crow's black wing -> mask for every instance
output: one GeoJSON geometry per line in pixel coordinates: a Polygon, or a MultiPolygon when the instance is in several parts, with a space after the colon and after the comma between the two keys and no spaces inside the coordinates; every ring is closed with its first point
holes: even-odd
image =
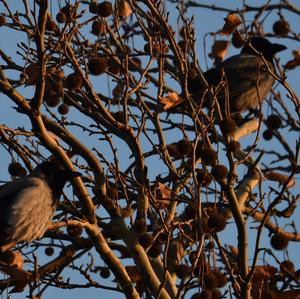
{"type": "Polygon", "coordinates": [[[270,62],[267,67],[265,63],[261,58],[257,56],[241,54],[232,57],[223,62],[222,66],[224,70],[226,80],[228,84],[229,97],[230,101],[230,107],[232,112],[242,112],[251,109],[256,109],[260,101],[267,96],[274,82],[273,77],[268,73],[268,66],[272,71],[274,70],[273,66],[270,62]]]}
{"type": "MultiPolygon", "coordinates": [[[[228,91],[231,112],[241,112],[256,108],[261,100],[267,96],[274,82],[273,78],[269,73],[267,69],[269,68],[274,72],[274,68],[271,62],[268,62],[268,67],[260,57],[248,54],[241,54],[230,57],[217,67],[210,69],[203,73],[205,78],[210,86],[218,86],[223,79],[226,83],[222,89],[218,91],[217,98],[223,110],[225,100],[224,96],[225,87],[228,91]]],[[[203,85],[198,77],[188,79],[188,88],[195,101],[201,100],[205,89],[204,89],[203,85]]],[[[203,103],[203,107],[208,107],[210,102],[206,98],[203,103]]]]}

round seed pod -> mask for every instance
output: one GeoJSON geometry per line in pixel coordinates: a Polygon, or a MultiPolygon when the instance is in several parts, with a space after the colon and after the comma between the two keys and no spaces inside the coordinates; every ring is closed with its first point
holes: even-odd
{"type": "Polygon", "coordinates": [[[272,130],[270,129],[268,129],[264,131],[263,134],[263,138],[267,141],[271,140],[273,138],[273,134],[274,135],[272,130]]]}
{"type": "Polygon", "coordinates": [[[150,44],[148,43],[147,42],[144,46],[144,52],[149,54],[150,52],[150,44]]]}
{"type": "Polygon", "coordinates": [[[201,293],[201,299],[211,299],[211,291],[204,289],[203,289],[201,293]]]}
{"type": "Polygon", "coordinates": [[[62,97],[64,94],[64,89],[62,79],[56,76],[50,76],[46,79],[45,96],[46,97],[62,97]]]}
{"type": "Polygon", "coordinates": [[[19,176],[17,177],[25,176],[27,173],[26,169],[19,163],[17,162],[11,162],[8,166],[8,171],[11,176],[19,176]]]}
{"type": "Polygon", "coordinates": [[[136,220],[134,224],[133,225],[133,229],[138,233],[144,233],[146,230],[146,223],[144,219],[139,219],[141,220],[136,220]]]}
{"type": "Polygon", "coordinates": [[[107,63],[105,59],[103,58],[97,57],[89,60],[88,66],[89,70],[92,75],[100,75],[104,73],[107,67],[107,63]]]}
{"type": "Polygon", "coordinates": [[[2,15],[0,15],[0,27],[4,26],[6,23],[6,18],[2,15]]]}
{"type": "Polygon", "coordinates": [[[121,65],[114,61],[114,60],[110,60],[107,62],[108,66],[107,70],[114,75],[118,75],[121,71],[122,69],[121,65]]]}
{"type": "Polygon", "coordinates": [[[162,249],[162,245],[159,241],[155,241],[152,245],[150,249],[149,249],[147,253],[150,257],[155,258],[159,256],[162,252],[163,248],[162,249]]]}
{"type": "MultiPolygon", "coordinates": [[[[142,63],[141,59],[137,57],[133,57],[132,60],[137,66],[139,68],[141,67],[142,63]]],[[[136,69],[135,65],[133,68],[133,66],[129,66],[129,68],[131,71],[135,71],[136,69]]]]}
{"type": "Polygon", "coordinates": [[[273,234],[270,241],[271,242],[271,246],[276,250],[280,250],[279,251],[286,249],[288,247],[289,241],[283,234],[279,233],[274,233],[276,234],[273,234]]]}
{"type": "Polygon", "coordinates": [[[58,108],[58,112],[62,115],[66,115],[69,111],[69,106],[64,103],[63,103],[59,105],[58,108]]]}
{"type": "Polygon", "coordinates": [[[92,23],[92,33],[98,36],[99,36],[104,33],[105,29],[105,25],[101,20],[97,20],[92,23]]]}
{"type": "Polygon", "coordinates": [[[287,271],[291,272],[291,273],[295,272],[295,267],[293,262],[289,260],[286,260],[280,263],[280,269],[282,272],[287,271]]]}
{"type": "Polygon", "coordinates": [[[59,105],[60,103],[60,98],[57,96],[50,96],[45,98],[45,103],[46,103],[48,107],[55,107],[59,105]]]}
{"type": "Polygon", "coordinates": [[[237,48],[241,48],[244,44],[242,37],[238,31],[235,31],[232,36],[231,42],[234,47],[237,48]]]}
{"type": "Polygon", "coordinates": [[[211,299],[221,299],[223,297],[221,291],[218,289],[213,289],[211,292],[211,299]]]}
{"type": "Polygon", "coordinates": [[[69,236],[74,237],[78,237],[82,234],[83,230],[83,229],[81,225],[71,224],[67,226],[67,234],[68,232],[69,236]]]}
{"type": "Polygon", "coordinates": [[[227,147],[229,151],[230,151],[234,153],[238,153],[236,152],[240,151],[241,147],[240,143],[237,141],[233,140],[229,142],[227,147]]]}
{"type": "Polygon", "coordinates": [[[208,221],[208,227],[215,232],[219,232],[223,230],[225,227],[227,222],[226,218],[223,214],[219,213],[217,213],[209,216],[208,221]]]}
{"type": "Polygon", "coordinates": [[[283,36],[281,37],[287,36],[290,31],[290,26],[288,22],[283,19],[280,19],[274,23],[272,28],[274,33],[279,36],[283,36]]]}
{"type": "MultiPolygon", "coordinates": [[[[196,293],[194,293],[191,297],[191,299],[202,299],[206,297],[202,297],[201,293],[202,294],[203,293],[198,292],[196,293]]],[[[207,298],[209,298],[208,296],[207,298]]]]}
{"type": "Polygon", "coordinates": [[[83,79],[81,75],[75,72],[76,73],[71,73],[71,74],[67,76],[66,81],[67,88],[70,90],[77,90],[81,88],[83,84],[83,79]]]}
{"type": "Polygon", "coordinates": [[[177,148],[179,152],[183,155],[190,156],[192,154],[193,150],[193,146],[191,142],[190,141],[186,139],[184,139],[180,140],[177,144],[177,148]]]}
{"type": "Polygon", "coordinates": [[[176,265],[175,272],[178,278],[183,279],[189,277],[191,273],[191,271],[190,267],[186,264],[182,264],[177,266],[176,265]]]}
{"type": "Polygon", "coordinates": [[[214,241],[209,241],[207,244],[207,249],[212,250],[215,248],[215,244],[214,241]]]}
{"type": "Polygon", "coordinates": [[[275,130],[279,129],[282,125],[282,122],[281,117],[275,114],[273,114],[269,116],[266,121],[267,127],[270,129],[275,130]]]}
{"type": "Polygon", "coordinates": [[[208,226],[208,217],[204,216],[203,215],[201,221],[203,232],[209,234],[207,233],[211,233],[212,229],[208,226]]]}
{"type": "Polygon", "coordinates": [[[160,233],[158,237],[159,242],[164,243],[166,242],[169,236],[168,232],[163,231],[163,232],[160,233]]]}
{"type": "Polygon", "coordinates": [[[44,251],[47,256],[52,256],[54,253],[54,248],[49,246],[47,247],[46,247],[44,251]]]}
{"type": "Polygon", "coordinates": [[[205,288],[209,290],[211,290],[215,288],[217,288],[218,282],[218,281],[213,272],[209,272],[211,273],[207,273],[204,277],[205,288]]]}
{"type": "Polygon", "coordinates": [[[219,164],[213,166],[211,172],[212,176],[218,181],[223,181],[227,178],[228,170],[226,166],[219,164]]]}
{"type": "Polygon", "coordinates": [[[67,16],[65,17],[69,18],[73,17],[74,8],[71,4],[67,4],[67,5],[61,8],[61,12],[62,12],[67,16]]]}
{"type": "Polygon", "coordinates": [[[108,17],[113,14],[113,9],[112,5],[109,1],[105,1],[98,4],[97,12],[100,16],[106,18],[104,17],[108,17]]]}
{"type": "Polygon", "coordinates": [[[184,218],[187,220],[194,219],[195,217],[195,211],[194,207],[190,206],[192,205],[187,205],[184,210],[184,218]]]}
{"type": "Polygon", "coordinates": [[[144,248],[147,248],[151,246],[153,242],[153,238],[152,234],[146,233],[144,233],[139,235],[139,241],[140,245],[144,248]]]}
{"type": "Polygon", "coordinates": [[[57,22],[60,23],[65,23],[67,19],[67,16],[61,11],[57,13],[56,18],[57,22]]]}
{"type": "Polygon", "coordinates": [[[215,276],[217,279],[217,288],[222,288],[226,286],[224,285],[226,285],[228,281],[226,276],[223,272],[219,271],[218,272],[217,270],[213,272],[215,276]]]}
{"type": "Polygon", "coordinates": [[[217,160],[218,155],[217,154],[214,150],[210,148],[205,148],[205,147],[201,150],[200,155],[200,156],[203,162],[208,165],[213,165],[217,160]]]}
{"type": "Polygon", "coordinates": [[[223,119],[220,123],[220,128],[223,134],[226,135],[232,134],[235,131],[236,127],[236,123],[232,118],[228,117],[227,118],[223,118],[223,119]]]}
{"type": "Polygon", "coordinates": [[[197,174],[196,175],[198,184],[199,184],[203,186],[208,187],[212,181],[212,177],[209,172],[202,169],[198,169],[196,170],[197,174]]]}
{"type": "Polygon", "coordinates": [[[102,278],[106,279],[110,277],[110,270],[107,268],[103,268],[99,271],[101,272],[99,273],[102,278]]]}
{"type": "Polygon", "coordinates": [[[30,63],[25,69],[24,71],[25,75],[25,84],[31,86],[31,85],[35,85],[37,83],[39,67],[36,63],[30,63]]]}
{"type": "Polygon", "coordinates": [[[48,19],[46,22],[46,27],[45,25],[46,30],[52,31],[56,31],[58,28],[56,24],[56,22],[51,19],[48,19]]]}

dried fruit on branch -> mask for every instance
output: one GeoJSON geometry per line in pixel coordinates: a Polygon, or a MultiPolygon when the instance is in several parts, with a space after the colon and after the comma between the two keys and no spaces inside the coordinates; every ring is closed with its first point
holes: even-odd
{"type": "Polygon", "coordinates": [[[222,62],[224,59],[227,53],[228,48],[229,46],[229,42],[224,40],[218,40],[213,44],[211,52],[209,55],[209,57],[215,59],[215,62],[218,63],[222,62]]]}
{"type": "Polygon", "coordinates": [[[73,90],[77,90],[81,88],[83,84],[83,79],[81,75],[75,72],[67,76],[66,80],[66,84],[68,88],[68,89],[73,90]]]}
{"type": "Polygon", "coordinates": [[[125,18],[129,17],[132,13],[132,9],[130,5],[127,1],[123,0],[119,0],[117,4],[118,14],[121,17],[125,18]]]}
{"type": "Polygon", "coordinates": [[[107,67],[107,64],[106,59],[100,57],[96,57],[89,60],[88,66],[89,70],[92,75],[96,75],[97,76],[102,74],[106,71],[107,67]]]}
{"type": "Polygon", "coordinates": [[[291,60],[286,63],[285,68],[288,69],[293,69],[298,66],[300,65],[300,50],[296,50],[292,52],[294,57],[295,58],[291,60]]]}
{"type": "Polygon", "coordinates": [[[221,34],[226,35],[230,35],[242,22],[240,18],[239,18],[237,14],[233,13],[229,13],[226,18],[224,18],[225,23],[221,31],[221,34]]]}
{"type": "Polygon", "coordinates": [[[280,233],[275,233],[271,238],[270,243],[271,241],[271,246],[276,250],[283,250],[287,248],[289,243],[289,241],[287,237],[284,234],[280,233]]]}
{"type": "Polygon", "coordinates": [[[270,115],[267,119],[266,122],[266,123],[269,129],[277,130],[278,129],[281,127],[282,123],[281,117],[275,114],[270,115]]]}
{"type": "Polygon", "coordinates": [[[113,9],[112,5],[109,1],[105,1],[103,2],[98,4],[97,8],[97,12],[100,16],[106,18],[104,17],[108,17],[113,14],[113,9]]]}
{"type": "Polygon", "coordinates": [[[163,108],[165,111],[173,107],[174,107],[182,102],[182,98],[175,92],[169,92],[167,96],[165,97],[160,97],[159,100],[160,104],[162,104],[163,108]]]}
{"type": "MultiPolygon", "coordinates": [[[[268,172],[265,174],[265,178],[272,181],[275,181],[282,185],[286,183],[289,178],[289,176],[275,172],[276,171],[270,171],[272,172],[268,172]]],[[[288,188],[290,188],[294,186],[295,184],[295,179],[293,178],[291,178],[287,185],[288,188]]]]}
{"type": "Polygon", "coordinates": [[[282,18],[281,19],[277,21],[274,23],[272,28],[274,33],[279,36],[283,36],[281,37],[287,36],[290,31],[290,27],[289,23],[282,18]]]}

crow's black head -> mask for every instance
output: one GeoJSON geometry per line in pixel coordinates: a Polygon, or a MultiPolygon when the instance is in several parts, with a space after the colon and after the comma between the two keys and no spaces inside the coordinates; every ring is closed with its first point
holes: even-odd
{"type": "Polygon", "coordinates": [[[262,53],[265,58],[266,59],[271,62],[275,54],[286,49],[286,46],[280,44],[274,43],[272,43],[266,39],[262,37],[253,37],[249,43],[253,46],[248,45],[248,44],[244,46],[241,52],[242,53],[246,53],[250,54],[257,55],[253,48],[255,48],[257,52],[258,52],[262,53]]]}
{"type": "Polygon", "coordinates": [[[51,189],[52,189],[53,193],[58,195],[61,193],[64,186],[67,181],[70,180],[75,177],[81,176],[82,175],[78,172],[72,171],[64,169],[63,167],[56,162],[51,161],[47,161],[42,163],[32,172],[31,176],[35,176],[40,178],[46,180],[46,181],[51,189]]]}

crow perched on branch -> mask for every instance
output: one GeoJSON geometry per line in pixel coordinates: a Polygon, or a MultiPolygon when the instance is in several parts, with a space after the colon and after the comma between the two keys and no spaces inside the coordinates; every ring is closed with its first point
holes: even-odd
{"type": "Polygon", "coordinates": [[[47,227],[53,216],[58,201],[62,193],[63,187],[68,180],[81,175],[80,173],[63,169],[55,162],[51,161],[47,161],[42,163],[38,166],[27,176],[22,177],[6,184],[0,190],[0,251],[5,251],[9,249],[17,243],[24,241],[28,242],[42,237],[47,229],[47,227]]]}
{"type": "MultiPolygon", "coordinates": [[[[247,44],[243,47],[240,54],[230,57],[215,67],[203,73],[206,80],[210,86],[217,87],[223,79],[227,83],[220,91],[217,95],[218,100],[223,111],[227,108],[224,89],[228,87],[228,95],[230,110],[231,114],[240,113],[251,110],[256,109],[261,101],[267,96],[275,80],[269,72],[275,72],[275,68],[273,59],[275,54],[287,48],[284,45],[273,43],[262,37],[252,37],[250,44],[252,45],[247,44]],[[262,55],[264,59],[260,56],[262,55]]],[[[200,102],[205,89],[201,81],[195,73],[188,78],[188,89],[195,101],[200,102]]],[[[210,107],[210,102],[206,96],[203,103],[203,107],[210,107]]]]}

